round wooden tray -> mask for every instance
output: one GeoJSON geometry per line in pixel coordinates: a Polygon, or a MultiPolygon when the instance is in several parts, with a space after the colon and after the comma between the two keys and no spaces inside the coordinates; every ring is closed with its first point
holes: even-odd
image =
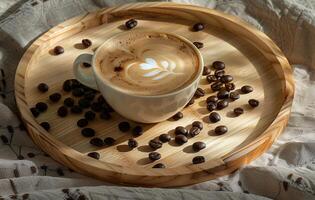
{"type": "MultiPolygon", "coordinates": [[[[53,28],[36,40],[28,49],[19,64],[15,79],[15,92],[17,104],[30,135],[34,142],[59,162],[80,173],[111,182],[122,184],[165,187],[186,185],[204,181],[228,174],[257,157],[268,149],[287,124],[294,92],[294,85],[290,66],[286,58],[278,48],[267,36],[234,17],[212,10],[195,6],[170,3],[138,3],[103,9],[97,12],[73,18],[53,28]],[[178,121],[166,121],[161,123],[143,125],[144,134],[136,138],[139,143],[139,147],[131,150],[127,147],[127,140],[132,137],[132,133],[123,133],[118,130],[117,124],[125,119],[117,114],[113,114],[113,119],[109,121],[102,121],[99,117],[88,126],[96,130],[96,136],[103,138],[110,136],[117,140],[116,144],[110,147],[98,148],[89,144],[89,138],[83,138],[75,122],[83,116],[70,114],[65,118],[58,117],[56,111],[64,99],[71,95],[61,90],[63,81],[73,77],[72,64],[75,58],[82,53],[93,53],[98,46],[109,37],[125,30],[123,25],[126,20],[132,18],[139,20],[136,29],[148,29],[175,33],[188,38],[191,42],[198,41],[203,42],[205,46],[201,50],[206,65],[210,65],[214,60],[222,60],[227,64],[226,72],[234,76],[236,87],[239,88],[246,84],[254,86],[254,92],[244,95],[225,109],[218,111],[223,119],[214,125],[208,121],[209,113],[205,106],[205,98],[213,93],[203,76],[199,86],[206,90],[206,96],[196,100],[193,105],[183,110],[184,117],[178,121]],[[174,128],[180,125],[189,127],[194,120],[204,121],[204,128],[200,134],[181,146],[175,146],[173,140],[157,150],[163,156],[159,161],[150,162],[147,154],[152,151],[147,142],[163,133],[169,133],[174,137],[174,128]],[[35,119],[30,112],[30,108],[40,101],[48,102],[48,96],[54,92],[61,92],[63,96],[61,102],[54,104],[50,103],[47,111],[35,119]],[[191,145],[197,141],[203,141],[207,144],[207,148],[197,153],[193,153],[191,145]],[[218,136],[213,134],[214,127],[222,124],[227,125],[229,129],[228,133],[218,136]],[[65,47],[65,53],[56,57],[50,53],[52,48],[57,45],[65,47]],[[94,42],[91,48],[81,49],[79,44],[83,38],[89,38],[94,42]],[[190,27],[197,22],[202,22],[206,24],[205,30],[198,32],[193,32],[190,27]],[[41,81],[48,84],[50,88],[48,92],[43,94],[37,91],[37,86],[41,81]],[[251,109],[246,105],[249,98],[258,99],[261,103],[259,107],[251,109]],[[235,118],[230,111],[239,106],[245,108],[245,114],[235,118]],[[201,155],[206,158],[206,162],[198,165],[192,165],[192,158],[197,155],[201,155]],[[48,121],[51,125],[51,129],[48,133],[38,124],[43,121],[48,121]],[[92,151],[98,151],[101,156],[99,161],[85,155],[92,151]],[[164,169],[152,169],[152,165],[161,162],[168,167],[164,169]]],[[[137,123],[132,122],[133,126],[137,123]]]]}

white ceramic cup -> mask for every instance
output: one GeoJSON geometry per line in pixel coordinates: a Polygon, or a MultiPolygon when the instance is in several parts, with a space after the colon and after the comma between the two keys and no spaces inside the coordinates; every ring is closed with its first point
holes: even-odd
{"type": "MultiPolygon", "coordinates": [[[[154,123],[163,121],[171,117],[185,106],[193,96],[199,84],[200,78],[201,78],[204,64],[202,56],[198,49],[188,40],[178,35],[167,33],[162,34],[170,35],[179,39],[188,45],[193,51],[197,57],[198,61],[198,67],[196,75],[192,79],[190,83],[183,88],[164,94],[160,95],[144,96],[127,93],[112,86],[112,84],[101,76],[99,67],[95,64],[100,60],[102,47],[106,46],[106,41],[98,48],[94,55],[88,54],[82,54],[75,59],[73,66],[74,74],[76,79],[83,84],[89,87],[100,91],[110,106],[121,115],[131,120],[144,123],[154,123]],[[80,65],[84,62],[89,63],[93,66],[90,68],[85,68],[80,65]]],[[[129,34],[125,32],[120,34],[129,34]]],[[[111,39],[110,37],[107,41],[111,39]]]]}

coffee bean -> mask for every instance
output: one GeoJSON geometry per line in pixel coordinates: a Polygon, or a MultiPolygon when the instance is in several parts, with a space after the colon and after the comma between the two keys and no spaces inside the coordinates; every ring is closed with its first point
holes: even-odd
{"type": "Polygon", "coordinates": [[[241,87],[241,92],[245,94],[249,93],[253,91],[253,88],[251,86],[247,85],[241,87]]]}
{"type": "Polygon", "coordinates": [[[210,83],[217,82],[218,80],[218,78],[216,76],[212,75],[208,75],[206,78],[207,82],[210,83]]]}
{"type": "Polygon", "coordinates": [[[221,119],[220,115],[216,112],[212,112],[209,116],[209,118],[210,122],[215,123],[221,120],[221,119]]]}
{"type": "Polygon", "coordinates": [[[119,130],[122,132],[126,132],[130,130],[130,126],[129,122],[123,121],[125,122],[120,122],[118,125],[119,130]]]}
{"type": "Polygon", "coordinates": [[[49,98],[52,102],[58,102],[61,98],[61,94],[58,93],[54,93],[50,95],[49,98]]]}
{"type": "Polygon", "coordinates": [[[128,140],[128,146],[131,148],[136,148],[138,146],[138,142],[134,139],[132,138],[128,140]]]}
{"type": "Polygon", "coordinates": [[[228,130],[228,128],[226,126],[222,125],[218,126],[217,126],[214,131],[217,135],[221,135],[227,132],[228,130]]]}
{"type": "Polygon", "coordinates": [[[160,159],[161,158],[161,154],[157,152],[150,152],[149,154],[149,158],[151,161],[155,161],[160,159]]]}
{"type": "Polygon", "coordinates": [[[84,115],[85,119],[88,119],[86,120],[91,121],[95,119],[96,114],[95,113],[91,111],[87,111],[84,115]]]}
{"type": "Polygon", "coordinates": [[[138,136],[142,135],[143,133],[143,128],[142,127],[138,125],[139,126],[135,126],[132,130],[133,135],[137,137],[138,136]]]}
{"type": "Polygon", "coordinates": [[[49,88],[47,84],[43,83],[40,83],[37,87],[39,91],[43,93],[48,91],[49,88]]]}
{"type": "Polygon", "coordinates": [[[177,121],[178,120],[182,118],[183,118],[183,113],[182,112],[178,112],[172,117],[173,119],[173,120],[177,121]]]}
{"type": "Polygon", "coordinates": [[[231,91],[235,89],[235,84],[233,83],[225,83],[225,88],[227,91],[231,91]]]}
{"type": "Polygon", "coordinates": [[[32,114],[35,118],[39,116],[40,113],[37,108],[33,107],[34,108],[30,108],[30,110],[32,114]]]}
{"type": "Polygon", "coordinates": [[[43,122],[39,124],[41,125],[39,126],[41,126],[47,131],[51,130],[50,129],[50,124],[47,122],[43,122]]]}
{"type": "Polygon", "coordinates": [[[94,101],[91,105],[91,109],[95,112],[100,112],[102,109],[102,104],[95,102],[94,101]]]}
{"type": "Polygon", "coordinates": [[[162,147],[162,142],[156,139],[151,140],[149,142],[149,146],[153,149],[157,149],[162,147]]]}
{"type": "Polygon", "coordinates": [[[168,134],[162,134],[159,136],[159,140],[164,143],[169,142],[171,140],[171,136],[168,134]]]}
{"type": "Polygon", "coordinates": [[[105,145],[111,146],[112,145],[117,141],[113,138],[111,137],[106,137],[104,140],[105,145]]]}
{"type": "Polygon", "coordinates": [[[82,41],[82,45],[86,48],[90,47],[92,45],[92,41],[88,39],[83,39],[82,41]]]}
{"type": "Polygon", "coordinates": [[[217,70],[221,70],[225,69],[225,63],[221,61],[216,61],[212,63],[212,67],[217,70]]]}
{"type": "Polygon", "coordinates": [[[188,132],[187,129],[182,126],[179,126],[175,128],[175,134],[178,135],[183,135],[187,136],[188,132]]]}
{"type": "Polygon", "coordinates": [[[65,82],[64,80],[63,86],[63,90],[67,92],[70,92],[72,89],[71,84],[71,80],[66,80],[65,82]]]}
{"type": "Polygon", "coordinates": [[[48,107],[46,103],[42,102],[38,102],[35,106],[38,110],[39,112],[43,112],[47,110],[48,107]]]}
{"type": "Polygon", "coordinates": [[[68,111],[67,107],[63,106],[59,107],[59,108],[57,112],[58,116],[62,117],[66,117],[68,113],[68,111]]]}
{"type": "Polygon", "coordinates": [[[98,160],[100,159],[100,154],[97,152],[91,152],[87,154],[88,156],[98,160]]]}
{"type": "Polygon", "coordinates": [[[54,54],[57,55],[64,53],[64,48],[60,46],[56,46],[54,49],[54,54]]]}
{"type": "Polygon", "coordinates": [[[225,98],[224,100],[218,101],[217,105],[217,109],[219,110],[223,109],[229,105],[229,103],[225,98]]]}
{"type": "Polygon", "coordinates": [[[166,168],[166,166],[162,163],[158,163],[156,164],[151,168],[166,168]]]}
{"type": "Polygon", "coordinates": [[[215,91],[213,92],[218,91],[224,87],[224,85],[220,82],[216,82],[212,84],[211,87],[212,91],[215,91]]]}
{"type": "Polygon", "coordinates": [[[214,73],[214,74],[216,78],[222,80],[220,79],[224,76],[225,72],[224,70],[216,70],[214,73]]]}
{"type": "Polygon", "coordinates": [[[84,127],[88,125],[88,120],[86,119],[79,119],[77,122],[77,126],[80,127],[84,127]]]}
{"type": "Polygon", "coordinates": [[[233,111],[236,116],[238,116],[244,113],[244,109],[239,107],[238,107],[233,110],[233,111]]]}
{"type": "Polygon", "coordinates": [[[224,90],[220,90],[217,94],[218,99],[225,99],[229,98],[229,92],[223,89],[224,90]]]}
{"type": "Polygon", "coordinates": [[[192,124],[193,127],[196,127],[200,129],[201,131],[203,128],[203,123],[199,121],[194,121],[192,124]]]}
{"type": "Polygon", "coordinates": [[[201,42],[193,42],[194,45],[199,49],[203,48],[204,44],[201,42]]]}
{"type": "Polygon", "coordinates": [[[78,102],[79,105],[82,109],[90,107],[90,104],[91,106],[90,100],[83,98],[81,98],[78,102]]]}
{"type": "Polygon", "coordinates": [[[188,103],[187,103],[185,107],[187,107],[193,104],[194,104],[195,100],[195,98],[193,96],[188,103]]]}
{"type": "Polygon", "coordinates": [[[105,145],[103,140],[101,138],[95,137],[96,138],[92,138],[90,141],[90,144],[98,147],[103,147],[105,145]]]}
{"type": "Polygon", "coordinates": [[[206,99],[206,103],[211,103],[209,102],[216,103],[217,103],[218,99],[218,97],[216,96],[210,96],[206,99]]]}
{"type": "Polygon", "coordinates": [[[184,135],[177,135],[175,138],[175,142],[180,145],[181,145],[187,142],[188,140],[186,136],[184,135]]]}
{"type": "Polygon", "coordinates": [[[100,95],[99,97],[98,95],[97,102],[101,104],[107,103],[106,102],[106,101],[102,95],[100,95]]]}
{"type": "Polygon", "coordinates": [[[240,94],[236,91],[235,92],[231,92],[230,95],[230,99],[234,101],[240,98],[240,94]]]}
{"type": "Polygon", "coordinates": [[[85,137],[91,137],[95,136],[95,132],[94,129],[90,128],[84,128],[81,130],[81,134],[85,137]]]}
{"type": "Polygon", "coordinates": [[[208,103],[207,104],[207,110],[211,112],[216,109],[217,105],[216,107],[216,103],[210,102],[208,103]]]}
{"type": "Polygon", "coordinates": [[[138,22],[134,19],[132,19],[128,20],[125,24],[125,25],[127,29],[131,29],[137,26],[138,22]]]}
{"type": "Polygon", "coordinates": [[[193,164],[197,164],[204,163],[205,162],[205,158],[202,156],[197,156],[193,158],[192,162],[193,164]]]}
{"type": "Polygon", "coordinates": [[[220,80],[222,83],[228,83],[232,81],[233,81],[233,77],[230,75],[223,75],[220,80]]]}
{"type": "Polygon", "coordinates": [[[70,97],[66,98],[64,101],[64,105],[68,107],[72,107],[74,104],[74,99],[70,97]]]}
{"type": "Polygon", "coordinates": [[[77,105],[73,105],[75,106],[71,107],[71,112],[74,114],[81,114],[82,112],[82,108],[77,105]]]}
{"type": "Polygon", "coordinates": [[[101,110],[100,117],[102,119],[107,120],[111,119],[111,117],[110,113],[107,112],[109,111],[104,110],[102,112],[101,110]]]}
{"type": "Polygon", "coordinates": [[[211,70],[206,66],[204,66],[202,75],[205,76],[210,74],[211,72],[211,70]]]}
{"type": "Polygon", "coordinates": [[[91,91],[88,91],[84,93],[84,98],[90,101],[92,101],[95,97],[95,92],[91,91]]]}
{"type": "Polygon", "coordinates": [[[206,26],[202,23],[197,23],[193,25],[193,30],[196,31],[200,31],[204,29],[205,27],[206,26]]]}
{"type": "Polygon", "coordinates": [[[90,63],[84,62],[81,64],[86,68],[90,68],[92,65],[90,63]]]}
{"type": "Polygon", "coordinates": [[[254,108],[254,107],[258,107],[259,105],[259,101],[255,99],[250,99],[248,102],[249,105],[254,108]]]}
{"type": "Polygon", "coordinates": [[[71,83],[71,87],[72,89],[82,87],[82,85],[78,80],[74,79],[69,79],[69,80],[71,83]]]}
{"type": "Polygon", "coordinates": [[[72,91],[72,95],[76,97],[80,97],[84,95],[84,89],[79,87],[78,88],[74,88],[72,91]]]}
{"type": "Polygon", "coordinates": [[[194,96],[197,98],[201,97],[205,95],[205,91],[201,88],[197,88],[196,92],[195,92],[194,96]]]}
{"type": "Polygon", "coordinates": [[[195,152],[197,152],[205,148],[206,148],[206,144],[203,142],[200,141],[198,142],[193,143],[192,147],[195,152]]]}
{"type": "Polygon", "coordinates": [[[189,135],[192,137],[194,137],[200,133],[201,129],[197,128],[199,127],[194,127],[194,125],[189,131],[189,135]]]}

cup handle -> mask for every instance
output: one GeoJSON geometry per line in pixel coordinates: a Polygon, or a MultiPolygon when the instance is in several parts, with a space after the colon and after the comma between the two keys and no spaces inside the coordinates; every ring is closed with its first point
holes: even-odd
{"type": "Polygon", "coordinates": [[[76,79],[83,84],[93,89],[98,90],[98,89],[92,67],[88,67],[88,68],[82,66],[82,63],[87,63],[91,64],[92,62],[93,55],[89,54],[80,54],[75,60],[73,64],[73,71],[76,79]]]}

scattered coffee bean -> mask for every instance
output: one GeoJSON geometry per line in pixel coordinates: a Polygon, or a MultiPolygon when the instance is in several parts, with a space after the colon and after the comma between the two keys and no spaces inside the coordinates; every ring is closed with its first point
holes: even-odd
{"type": "Polygon", "coordinates": [[[87,111],[84,115],[85,119],[88,119],[86,120],[91,121],[95,119],[96,114],[92,111],[87,111]]]}
{"type": "Polygon", "coordinates": [[[217,105],[217,109],[220,110],[226,108],[229,104],[228,100],[224,99],[220,101],[218,101],[217,105]]]}
{"type": "Polygon", "coordinates": [[[202,156],[197,156],[193,158],[192,162],[193,164],[197,164],[204,163],[205,162],[205,158],[202,156]]]}
{"type": "Polygon", "coordinates": [[[78,80],[74,79],[69,79],[71,83],[71,87],[72,89],[80,87],[82,87],[82,85],[78,80]]]}
{"type": "Polygon", "coordinates": [[[177,135],[175,138],[175,142],[180,145],[181,145],[187,142],[188,140],[186,136],[184,135],[177,135]]]}
{"type": "Polygon", "coordinates": [[[112,145],[117,141],[113,138],[111,137],[106,137],[104,140],[105,145],[111,146],[112,145]]]}
{"type": "Polygon", "coordinates": [[[82,109],[90,107],[91,103],[90,104],[90,100],[83,98],[81,98],[78,102],[78,104],[82,109]]]}
{"type": "Polygon", "coordinates": [[[248,102],[249,105],[254,108],[254,107],[258,107],[259,105],[259,101],[255,99],[250,99],[248,102]]]}
{"type": "Polygon", "coordinates": [[[182,126],[179,126],[175,128],[175,134],[178,135],[183,135],[187,136],[188,132],[187,129],[182,126]]]}
{"type": "Polygon", "coordinates": [[[199,49],[203,48],[204,44],[201,42],[193,42],[194,45],[199,49]]]}
{"type": "Polygon", "coordinates": [[[216,112],[212,112],[209,116],[209,118],[210,122],[215,123],[221,120],[221,119],[220,115],[216,112]]]}
{"type": "Polygon", "coordinates": [[[30,110],[32,114],[35,118],[39,116],[40,113],[37,108],[33,107],[34,108],[30,108],[30,110]]]}
{"type": "Polygon", "coordinates": [[[197,23],[193,25],[193,30],[196,31],[200,31],[204,29],[205,27],[206,26],[202,23],[197,23]]]}
{"type": "Polygon", "coordinates": [[[192,137],[194,137],[200,133],[201,131],[202,130],[197,127],[193,126],[189,131],[189,135],[192,137]]]}
{"type": "Polygon", "coordinates": [[[43,93],[48,91],[49,88],[47,84],[43,83],[40,83],[37,87],[39,91],[43,93]]]}
{"type": "Polygon", "coordinates": [[[203,128],[203,123],[199,121],[194,121],[192,124],[193,127],[196,127],[200,129],[201,131],[203,128]]]}
{"type": "Polygon", "coordinates": [[[94,101],[91,105],[91,109],[95,112],[100,112],[102,109],[102,104],[95,102],[94,101]]]}
{"type": "Polygon", "coordinates": [[[185,107],[187,107],[193,104],[194,104],[195,100],[195,99],[196,98],[192,97],[185,107]]]}
{"type": "Polygon", "coordinates": [[[221,61],[216,61],[212,63],[212,67],[217,70],[221,70],[225,69],[225,63],[221,61]]]}
{"type": "Polygon", "coordinates": [[[182,112],[178,112],[172,117],[173,119],[173,120],[177,121],[178,120],[182,118],[183,118],[183,113],[182,112]]]}
{"type": "Polygon", "coordinates": [[[197,152],[205,148],[206,148],[206,144],[203,142],[200,141],[198,142],[193,143],[192,147],[195,152],[197,152]]]}
{"type": "Polygon", "coordinates": [[[160,159],[161,158],[161,154],[157,152],[150,152],[149,154],[149,158],[151,161],[155,161],[160,159]]]}
{"type": "Polygon", "coordinates": [[[95,132],[94,129],[90,128],[84,128],[81,130],[81,134],[85,137],[94,137],[95,136],[95,132]]]}
{"type": "Polygon", "coordinates": [[[142,127],[138,125],[139,126],[135,126],[132,130],[133,135],[137,137],[138,136],[142,135],[143,133],[143,128],[142,127]]]}
{"type": "Polygon", "coordinates": [[[60,46],[56,46],[54,49],[54,54],[57,55],[64,53],[64,48],[60,46]]]}
{"type": "Polygon", "coordinates": [[[59,107],[59,108],[57,112],[58,116],[62,117],[66,117],[68,113],[68,111],[67,107],[63,106],[59,107]]]}
{"type": "Polygon", "coordinates": [[[49,98],[52,102],[58,102],[61,98],[61,94],[58,93],[54,93],[50,95],[49,98]]]}
{"type": "Polygon", "coordinates": [[[203,74],[201,75],[205,76],[210,74],[211,72],[211,70],[206,66],[204,66],[203,70],[203,74]]]}
{"type": "Polygon", "coordinates": [[[217,126],[214,131],[217,135],[221,135],[227,132],[228,130],[228,128],[224,125],[219,125],[221,126],[217,126]]]}
{"type": "Polygon", "coordinates": [[[171,140],[171,136],[168,134],[162,134],[159,136],[159,140],[164,143],[169,142],[171,140]]]}
{"type": "Polygon", "coordinates": [[[79,87],[78,88],[74,88],[72,91],[72,95],[76,97],[80,97],[84,95],[84,89],[79,87]]]}
{"type": "Polygon", "coordinates": [[[210,96],[206,99],[206,103],[211,103],[209,102],[216,103],[218,102],[218,97],[213,95],[214,96],[210,96]]]}
{"type": "Polygon", "coordinates": [[[92,45],[92,41],[88,39],[83,39],[82,41],[82,45],[86,48],[90,47],[92,45]]]}
{"type": "Polygon", "coordinates": [[[71,85],[72,81],[70,80],[66,80],[65,82],[64,80],[63,86],[63,90],[67,92],[70,92],[72,89],[71,85]]]}
{"type": "Polygon", "coordinates": [[[50,124],[47,122],[43,122],[39,124],[41,125],[39,126],[41,126],[47,131],[51,130],[50,129],[50,124]]]}
{"type": "Polygon", "coordinates": [[[231,91],[235,89],[235,84],[233,83],[225,83],[225,88],[227,91],[231,91]]]}
{"type": "Polygon", "coordinates": [[[92,138],[90,141],[90,144],[98,147],[103,147],[105,145],[103,140],[101,138],[95,137],[96,138],[92,138]]]}
{"type": "Polygon", "coordinates": [[[151,168],[166,168],[166,166],[162,163],[158,163],[156,164],[151,168]]]}
{"type": "Polygon", "coordinates": [[[111,116],[109,112],[105,110],[103,110],[102,112],[101,110],[100,117],[102,119],[107,120],[111,119],[111,116]]]}
{"type": "Polygon", "coordinates": [[[129,122],[123,121],[125,122],[120,122],[118,125],[119,130],[122,132],[126,132],[130,130],[130,126],[129,122]]]}
{"type": "Polygon", "coordinates": [[[80,127],[84,127],[88,125],[88,120],[83,118],[84,119],[79,119],[77,122],[77,126],[80,127]]]}
{"type": "Polygon", "coordinates": [[[220,90],[217,94],[218,99],[225,99],[229,98],[229,92],[223,89],[224,90],[220,90]]]}
{"type": "Polygon", "coordinates": [[[216,70],[214,73],[215,77],[217,77],[217,79],[220,79],[220,81],[223,76],[224,76],[225,72],[224,70],[216,70]]]}
{"type": "Polygon", "coordinates": [[[244,109],[239,107],[238,107],[233,110],[233,111],[236,116],[238,116],[244,113],[244,109]]]}
{"type": "Polygon", "coordinates": [[[100,159],[100,154],[97,152],[91,152],[87,154],[88,156],[98,160],[100,159]]]}
{"type": "Polygon", "coordinates": [[[101,104],[107,103],[106,102],[106,101],[102,95],[100,95],[99,97],[98,95],[97,102],[101,104]]]}
{"type": "Polygon", "coordinates": [[[212,75],[208,75],[206,78],[207,82],[210,83],[217,82],[218,80],[218,78],[216,76],[212,75]]]}
{"type": "Polygon", "coordinates": [[[230,99],[234,101],[240,98],[240,94],[236,91],[232,92],[230,94],[230,99]]]}
{"type": "Polygon", "coordinates": [[[66,98],[64,101],[64,105],[68,107],[72,107],[74,104],[74,99],[70,97],[66,98]]]}
{"type": "Polygon", "coordinates": [[[151,140],[149,142],[149,146],[153,149],[157,149],[162,147],[162,142],[156,139],[151,140]]]}
{"type": "Polygon", "coordinates": [[[131,29],[137,26],[138,22],[134,19],[132,19],[128,20],[125,24],[125,25],[127,29],[131,29]]]}
{"type": "Polygon", "coordinates": [[[211,112],[216,109],[217,105],[216,107],[216,103],[210,102],[208,103],[207,104],[207,110],[211,112]]]}
{"type": "Polygon", "coordinates": [[[88,68],[92,66],[90,63],[84,62],[81,64],[86,68],[88,68]]]}
{"type": "Polygon", "coordinates": [[[84,93],[84,98],[90,101],[92,101],[95,97],[95,92],[91,91],[88,91],[84,93]]]}
{"type": "Polygon", "coordinates": [[[132,138],[128,140],[128,146],[131,148],[136,148],[138,146],[138,142],[134,139],[132,138]]]}
{"type": "Polygon", "coordinates": [[[224,87],[224,85],[220,82],[216,82],[212,84],[211,87],[212,91],[215,91],[213,92],[218,91],[224,87]]]}
{"type": "Polygon", "coordinates": [[[196,92],[195,92],[194,96],[197,98],[203,97],[205,95],[205,91],[201,88],[197,88],[196,92]]]}
{"type": "Polygon", "coordinates": [[[48,107],[46,103],[42,102],[38,102],[35,106],[36,108],[39,112],[43,112],[47,110],[48,107]]]}
{"type": "Polygon", "coordinates": [[[241,87],[241,92],[245,94],[249,93],[253,91],[253,88],[251,86],[247,85],[241,87]]]}
{"type": "Polygon", "coordinates": [[[233,77],[230,75],[223,75],[220,80],[222,83],[228,83],[232,81],[233,81],[233,77]]]}
{"type": "Polygon", "coordinates": [[[74,114],[81,114],[82,112],[82,108],[77,105],[73,105],[75,106],[71,107],[71,112],[74,114]]]}

